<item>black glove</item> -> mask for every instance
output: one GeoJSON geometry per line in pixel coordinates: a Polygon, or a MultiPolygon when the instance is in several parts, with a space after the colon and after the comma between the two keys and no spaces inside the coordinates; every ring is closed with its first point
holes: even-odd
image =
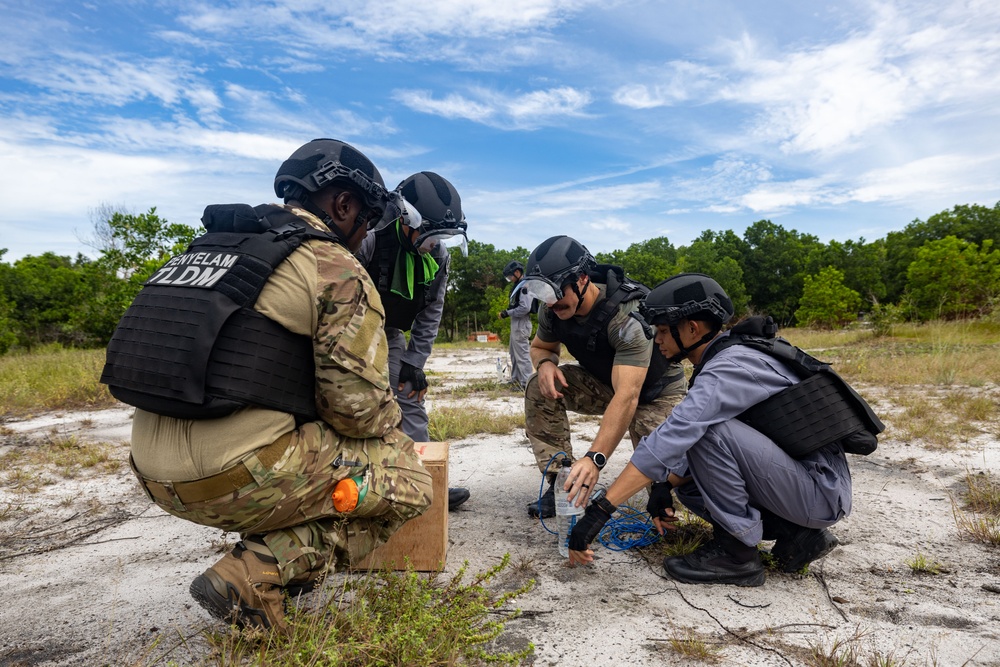
{"type": "Polygon", "coordinates": [[[401,362],[401,367],[399,375],[399,384],[404,384],[409,381],[413,389],[418,392],[422,391],[428,387],[428,383],[425,374],[423,370],[406,362],[401,362]]]}
{"type": "Polygon", "coordinates": [[[666,509],[673,508],[672,486],[668,481],[652,483],[646,508],[652,518],[667,518],[666,509]]]}
{"type": "Polygon", "coordinates": [[[509,317],[509,313],[505,310],[503,312],[502,310],[499,314],[501,318],[505,318],[509,317]]]}
{"type": "Polygon", "coordinates": [[[586,551],[608,521],[617,508],[602,496],[593,501],[586,509],[584,516],[577,522],[569,538],[569,549],[576,551],[586,551]]]}

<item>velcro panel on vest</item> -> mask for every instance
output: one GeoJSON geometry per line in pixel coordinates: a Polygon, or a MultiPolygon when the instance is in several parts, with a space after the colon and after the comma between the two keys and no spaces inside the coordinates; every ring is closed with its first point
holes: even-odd
{"type": "Polygon", "coordinates": [[[770,438],[783,450],[794,458],[800,458],[824,446],[865,428],[864,424],[856,413],[851,401],[846,399],[840,378],[833,374],[820,372],[775,394],[769,398],[748,409],[737,418],[770,438]]]}
{"type": "Polygon", "coordinates": [[[235,399],[294,414],[308,421],[317,419],[314,390],[315,376],[312,342],[309,337],[292,333],[276,322],[252,310],[240,310],[227,319],[210,357],[206,382],[208,393],[235,399]]]}
{"type": "Polygon", "coordinates": [[[113,395],[122,400],[114,391],[118,387],[154,396],[200,405],[205,399],[205,370],[213,341],[227,318],[239,307],[217,291],[202,289],[179,289],[152,285],[143,288],[120,321],[107,349],[107,361],[100,381],[109,385],[113,395]]]}

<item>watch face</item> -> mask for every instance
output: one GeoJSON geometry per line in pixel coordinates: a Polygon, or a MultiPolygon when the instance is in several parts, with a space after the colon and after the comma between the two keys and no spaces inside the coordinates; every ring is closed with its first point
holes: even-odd
{"type": "Polygon", "coordinates": [[[602,453],[598,452],[589,452],[585,455],[592,459],[592,460],[599,469],[603,469],[606,464],[607,460],[606,456],[602,453]]]}

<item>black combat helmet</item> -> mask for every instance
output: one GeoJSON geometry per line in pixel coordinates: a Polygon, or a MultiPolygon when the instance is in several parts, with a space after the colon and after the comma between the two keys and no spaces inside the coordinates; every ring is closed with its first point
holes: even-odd
{"type": "Polygon", "coordinates": [[[523,278],[526,287],[522,288],[542,303],[550,304],[563,298],[563,289],[568,283],[572,283],[572,289],[576,291],[576,278],[596,266],[596,261],[587,248],[571,237],[565,236],[554,236],[541,243],[530,255],[523,278]]]}
{"type": "Polygon", "coordinates": [[[513,277],[516,271],[521,271],[523,277],[524,273],[524,268],[523,264],[518,261],[514,260],[506,264],[502,271],[502,275],[506,278],[513,277]]]}
{"type": "Polygon", "coordinates": [[[682,273],[663,281],[650,291],[640,307],[640,313],[650,325],[669,326],[670,334],[678,348],[678,353],[667,359],[671,362],[678,362],[686,357],[694,350],[712,340],[726,323],[733,317],[734,309],[731,300],[717,281],[703,274],[693,273],[682,273]],[[713,327],[689,347],[683,344],[678,324],[685,319],[711,322],[713,327]]]}
{"type": "Polygon", "coordinates": [[[323,138],[312,140],[299,148],[279,167],[274,180],[274,189],[277,196],[285,200],[294,199],[302,200],[306,198],[305,192],[314,193],[333,183],[341,183],[363,198],[365,206],[381,215],[385,210],[390,199],[390,193],[386,190],[383,178],[373,163],[359,151],[349,144],[334,139],[323,138]]]}
{"type": "Polygon", "coordinates": [[[462,208],[461,199],[456,189],[448,180],[433,172],[423,171],[410,176],[400,183],[396,190],[419,214],[421,219],[418,236],[413,242],[414,246],[425,252],[429,249],[430,245],[437,243],[450,247],[455,246],[461,248],[463,255],[467,255],[467,223],[462,208]]]}
{"type": "Polygon", "coordinates": [[[657,285],[646,297],[641,308],[641,313],[650,325],[673,325],[684,319],[710,320],[720,327],[730,321],[734,314],[733,303],[718,282],[706,275],[697,273],[682,273],[671,277],[657,285]]]}

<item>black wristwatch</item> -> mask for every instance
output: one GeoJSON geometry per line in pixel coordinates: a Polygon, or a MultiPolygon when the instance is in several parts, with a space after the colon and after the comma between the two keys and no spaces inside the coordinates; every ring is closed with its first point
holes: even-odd
{"type": "Polygon", "coordinates": [[[603,453],[599,452],[592,451],[588,451],[585,456],[591,459],[598,469],[598,470],[602,470],[607,463],[607,457],[603,453]]]}

